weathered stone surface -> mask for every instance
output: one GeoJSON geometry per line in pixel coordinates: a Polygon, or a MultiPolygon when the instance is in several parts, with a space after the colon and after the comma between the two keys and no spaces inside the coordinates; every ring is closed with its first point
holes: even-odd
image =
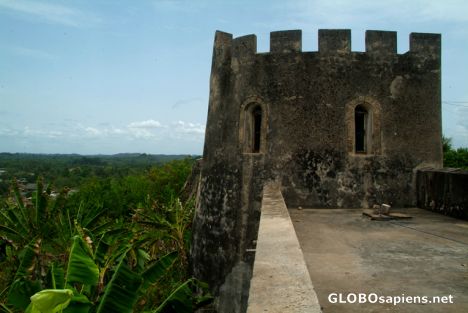
{"type": "Polygon", "coordinates": [[[319,52],[300,52],[301,41],[297,31],[272,33],[271,53],[256,53],[256,39],[254,34],[233,39],[231,34],[216,32],[210,83],[210,95],[203,161],[201,172],[200,200],[196,212],[192,250],[193,272],[195,276],[210,283],[213,293],[218,296],[218,307],[221,312],[244,312],[247,304],[246,293],[239,293],[238,288],[248,288],[250,275],[245,264],[252,265],[259,218],[263,184],[268,180],[280,183],[287,206],[338,208],[372,207],[375,203],[387,203],[395,207],[415,204],[415,170],[426,166],[437,167],[442,165],[440,88],[440,34],[411,34],[411,50],[404,54],[395,54],[394,33],[370,32],[367,37],[368,52],[351,52],[350,30],[320,30],[319,35],[319,52]],[[365,152],[358,151],[356,140],[356,109],[359,105],[365,112],[365,152]]]}

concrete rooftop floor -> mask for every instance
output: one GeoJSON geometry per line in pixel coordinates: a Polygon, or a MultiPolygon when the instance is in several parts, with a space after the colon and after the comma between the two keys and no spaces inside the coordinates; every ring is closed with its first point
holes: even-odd
{"type": "Polygon", "coordinates": [[[451,218],[424,210],[413,208],[399,211],[414,216],[411,220],[388,221],[372,221],[362,215],[362,210],[350,209],[302,209],[290,208],[289,212],[302,249],[313,285],[324,313],[359,312],[405,312],[412,313],[451,312],[468,312],[468,222],[451,218]],[[429,296],[431,301],[433,296],[444,296],[453,295],[453,304],[333,304],[328,301],[329,293],[343,293],[344,297],[349,293],[375,293],[380,296],[429,296]]]}

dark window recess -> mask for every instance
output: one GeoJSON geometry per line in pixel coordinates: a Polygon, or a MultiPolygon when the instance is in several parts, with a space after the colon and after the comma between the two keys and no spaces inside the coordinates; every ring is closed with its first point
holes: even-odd
{"type": "Polygon", "coordinates": [[[256,107],[252,112],[253,118],[253,148],[252,152],[254,153],[258,153],[260,152],[261,140],[261,136],[262,116],[262,110],[260,107],[256,107]]]}
{"type": "Polygon", "coordinates": [[[355,110],[355,152],[364,153],[366,152],[366,128],[367,116],[367,112],[363,107],[359,106],[357,106],[355,110]]]}

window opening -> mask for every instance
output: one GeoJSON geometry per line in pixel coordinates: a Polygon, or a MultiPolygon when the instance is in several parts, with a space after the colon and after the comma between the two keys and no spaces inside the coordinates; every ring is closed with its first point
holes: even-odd
{"type": "Polygon", "coordinates": [[[261,142],[261,137],[262,117],[262,111],[261,107],[258,106],[253,109],[252,113],[253,117],[253,146],[252,152],[254,153],[258,153],[260,152],[261,142]]]}
{"type": "Polygon", "coordinates": [[[357,106],[355,109],[355,152],[358,153],[365,153],[367,152],[367,148],[366,137],[368,113],[366,109],[365,109],[361,106],[357,106]]]}

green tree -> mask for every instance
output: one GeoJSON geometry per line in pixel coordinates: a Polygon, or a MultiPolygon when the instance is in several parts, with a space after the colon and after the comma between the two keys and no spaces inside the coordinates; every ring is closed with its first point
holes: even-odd
{"type": "Polygon", "coordinates": [[[468,169],[468,148],[460,148],[454,149],[452,145],[452,138],[447,137],[443,136],[442,138],[444,157],[443,163],[445,167],[455,168],[468,169]]]}
{"type": "Polygon", "coordinates": [[[444,135],[442,136],[443,152],[445,153],[450,152],[448,151],[452,150],[452,138],[448,137],[445,137],[444,135]]]}

